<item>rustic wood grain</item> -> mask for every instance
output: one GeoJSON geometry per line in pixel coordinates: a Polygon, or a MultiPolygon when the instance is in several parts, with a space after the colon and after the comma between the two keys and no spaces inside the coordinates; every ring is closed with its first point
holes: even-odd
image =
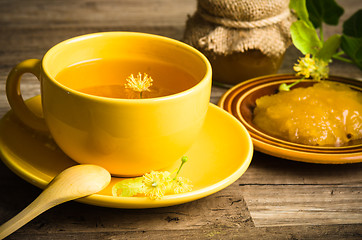
{"type": "MultiPolygon", "coordinates": [[[[205,198],[181,205],[164,208],[140,210],[111,209],[70,202],[44,213],[9,237],[9,239],[141,239],[247,239],[362,239],[362,164],[332,165],[323,165],[303,163],[285,160],[255,152],[251,165],[243,176],[224,190],[205,198]]],[[[0,0],[0,118],[10,109],[5,96],[5,82],[10,69],[22,60],[29,58],[41,58],[50,47],[63,40],[82,34],[104,31],[134,31],[158,34],[181,40],[187,16],[196,10],[196,0],[173,1],[165,0],[72,0],[56,1],[32,0],[0,0]]],[[[40,193],[39,189],[21,179],[9,170],[4,164],[0,162],[0,224],[13,216],[33,200],[40,193]]],[[[362,80],[362,73],[357,67],[336,61],[331,66],[331,73],[362,80]]],[[[39,84],[33,75],[25,74],[22,81],[22,92],[26,98],[39,94],[39,84]]],[[[287,51],[279,73],[290,73],[293,65],[300,53],[291,46],[287,51]]],[[[346,10],[341,20],[347,19],[355,10],[362,8],[362,0],[337,0],[346,10]]],[[[212,91],[211,102],[216,103],[227,89],[214,85],[212,91]]],[[[328,36],[341,31],[341,25],[325,28],[325,35],[328,36]]]]}
{"type": "Polygon", "coordinates": [[[326,240],[337,239],[344,239],[361,240],[361,231],[355,229],[359,227],[355,225],[332,225],[328,228],[319,227],[314,226],[280,227],[236,229],[234,228],[207,228],[199,230],[192,230],[184,231],[180,230],[168,231],[160,231],[156,230],[146,231],[137,231],[139,232],[117,230],[104,232],[94,230],[94,232],[73,233],[65,231],[60,231],[51,234],[47,233],[37,233],[32,235],[17,233],[13,235],[18,239],[27,240],[37,239],[42,240],[49,240],[50,235],[54,240],[69,239],[83,240],[96,239],[118,240],[125,239],[146,239],[157,240],[161,239],[164,240],[172,238],[179,239],[231,239],[235,240],[250,239],[264,239],[268,240],[283,239],[289,239],[293,240],[300,239],[322,239],[326,240]]]}
{"type": "Polygon", "coordinates": [[[278,226],[301,225],[341,224],[361,223],[362,216],[360,194],[362,185],[356,186],[325,184],[327,185],[299,184],[272,185],[250,185],[242,187],[241,190],[247,202],[255,226],[278,226]]]}

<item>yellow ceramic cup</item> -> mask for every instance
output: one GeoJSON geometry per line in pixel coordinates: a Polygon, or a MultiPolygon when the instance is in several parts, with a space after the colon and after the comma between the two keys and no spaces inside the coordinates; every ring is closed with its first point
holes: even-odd
{"type": "Polygon", "coordinates": [[[61,42],[49,50],[41,60],[33,59],[26,60],[17,65],[8,76],[6,93],[10,104],[14,112],[24,124],[39,131],[49,131],[57,144],[67,155],[79,163],[97,164],[105,168],[114,175],[125,176],[134,176],[141,175],[152,170],[159,170],[172,164],[179,159],[191,146],[201,129],[208,107],[211,89],[211,66],[205,56],[193,48],[183,43],[169,38],[148,34],[124,32],[107,32],[84,35],[61,42]],[[93,59],[120,58],[148,58],[174,64],[191,74],[198,82],[195,86],[182,92],[164,97],[148,99],[126,99],[106,98],[85,94],[69,88],[58,82],[55,77],[61,70],[73,64],[93,59]],[[28,72],[33,73],[41,81],[41,94],[44,119],[34,114],[25,105],[19,89],[21,75],[28,72]]]}

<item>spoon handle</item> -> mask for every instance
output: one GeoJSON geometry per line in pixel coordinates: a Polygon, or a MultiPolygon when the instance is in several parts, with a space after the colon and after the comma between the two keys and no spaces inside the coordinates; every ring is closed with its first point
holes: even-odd
{"type": "Polygon", "coordinates": [[[111,176],[107,170],[98,166],[84,164],[86,165],[76,165],[65,170],[58,175],[52,180],[44,191],[28,206],[14,217],[7,222],[0,226],[0,239],[3,239],[21,227],[34,218],[50,208],[62,203],[90,195],[98,192],[105,188],[109,183],[111,179],[111,176]]]}
{"type": "Polygon", "coordinates": [[[2,225],[0,227],[0,239],[2,239],[6,237],[39,215],[45,211],[58,204],[60,204],[55,202],[52,204],[46,203],[43,201],[44,197],[44,192],[46,196],[46,192],[45,191],[40,195],[29,205],[19,213],[11,219],[2,225]]]}

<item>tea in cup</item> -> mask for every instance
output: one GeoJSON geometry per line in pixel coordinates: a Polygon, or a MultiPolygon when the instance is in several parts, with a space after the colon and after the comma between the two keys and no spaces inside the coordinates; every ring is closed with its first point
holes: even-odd
{"type": "Polygon", "coordinates": [[[210,100],[211,84],[211,66],[205,56],[187,44],[168,38],[149,34],[125,32],[105,32],[85,35],[73,38],[60,43],[50,49],[41,60],[31,59],[21,62],[9,74],[7,82],[7,96],[13,112],[24,124],[38,131],[49,131],[57,144],[67,155],[78,163],[95,164],[105,168],[114,175],[123,176],[137,176],[153,170],[160,170],[171,165],[186,153],[196,139],[203,125],[210,100]],[[26,106],[19,90],[21,75],[28,72],[32,73],[41,81],[41,99],[44,118],[38,117],[26,106]],[[143,90],[138,92],[140,82],[145,84],[143,90]]]}

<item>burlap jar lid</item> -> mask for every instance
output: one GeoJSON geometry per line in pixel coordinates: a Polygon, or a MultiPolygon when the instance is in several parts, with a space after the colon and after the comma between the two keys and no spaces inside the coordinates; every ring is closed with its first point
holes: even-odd
{"type": "Polygon", "coordinates": [[[277,57],[283,54],[288,46],[291,44],[290,33],[290,24],[294,21],[294,17],[289,9],[289,0],[198,0],[198,5],[197,10],[193,16],[188,19],[184,37],[185,42],[199,49],[210,51],[216,54],[227,55],[236,52],[243,52],[253,49],[259,50],[264,54],[271,57],[277,57]]]}

